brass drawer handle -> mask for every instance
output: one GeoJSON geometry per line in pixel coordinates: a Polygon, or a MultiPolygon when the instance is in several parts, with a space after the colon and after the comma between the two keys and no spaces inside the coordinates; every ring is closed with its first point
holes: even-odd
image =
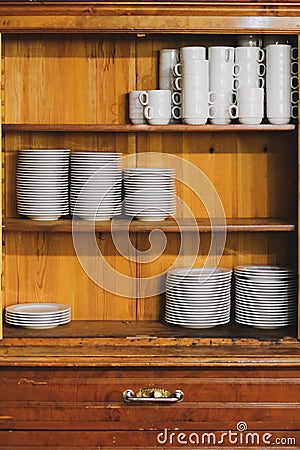
{"type": "Polygon", "coordinates": [[[148,388],[144,389],[140,389],[136,395],[133,390],[129,389],[125,390],[122,395],[124,402],[129,403],[154,402],[165,403],[174,403],[181,402],[184,397],[184,393],[180,389],[176,390],[171,394],[166,389],[154,388],[148,388]]]}

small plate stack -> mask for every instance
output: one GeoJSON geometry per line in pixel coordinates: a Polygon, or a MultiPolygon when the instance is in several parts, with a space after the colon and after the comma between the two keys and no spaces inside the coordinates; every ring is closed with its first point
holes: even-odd
{"type": "Polygon", "coordinates": [[[125,213],[131,217],[135,217],[139,220],[146,221],[159,221],[164,220],[168,217],[176,214],[176,200],[175,173],[175,169],[151,168],[131,168],[124,170],[125,202],[125,213]]]}
{"type": "Polygon", "coordinates": [[[209,328],[228,323],[230,319],[231,297],[231,284],[232,270],[227,268],[186,268],[170,270],[167,275],[166,289],[165,320],[169,323],[179,325],[189,328],[209,328]]]}
{"type": "Polygon", "coordinates": [[[70,205],[72,214],[86,220],[110,220],[113,216],[121,214],[121,198],[122,184],[121,153],[93,152],[73,152],[71,156],[70,205]]]}
{"type": "Polygon", "coordinates": [[[273,329],[294,324],[296,322],[297,306],[297,276],[295,270],[277,266],[263,265],[259,266],[255,265],[236,266],[234,270],[235,286],[235,321],[241,324],[266,329],[273,329]]]}
{"type": "Polygon", "coordinates": [[[7,324],[35,329],[46,329],[51,328],[71,322],[71,307],[67,305],[54,303],[25,303],[23,304],[17,304],[6,307],[5,312],[5,320],[7,324]]]}
{"type": "Polygon", "coordinates": [[[24,215],[34,220],[56,220],[61,216],[69,214],[68,183],[69,171],[69,160],[70,150],[64,149],[46,150],[40,149],[38,150],[22,150],[18,152],[17,171],[16,189],[17,203],[17,211],[20,215],[24,215]]]}

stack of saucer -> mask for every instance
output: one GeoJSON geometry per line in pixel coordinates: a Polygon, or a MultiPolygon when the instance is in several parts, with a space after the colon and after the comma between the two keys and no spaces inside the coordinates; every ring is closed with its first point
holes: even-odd
{"type": "Polygon", "coordinates": [[[23,304],[17,304],[6,307],[5,312],[5,320],[7,324],[28,328],[39,329],[44,329],[56,327],[56,326],[68,323],[71,321],[71,307],[67,305],[54,303],[27,303],[23,304]]]}
{"type": "Polygon", "coordinates": [[[47,150],[40,149],[38,150],[21,150],[18,155],[16,191],[17,201],[17,212],[22,215],[25,215],[34,220],[57,220],[60,216],[69,214],[68,186],[69,168],[69,157],[70,151],[65,149],[47,150]]]}
{"type": "Polygon", "coordinates": [[[252,265],[238,266],[234,268],[235,280],[235,321],[241,324],[253,326],[259,328],[278,328],[296,323],[297,305],[297,276],[294,270],[282,267],[265,265],[258,266],[252,265]]]}
{"type": "Polygon", "coordinates": [[[93,152],[73,152],[71,157],[70,205],[72,214],[86,220],[108,220],[116,215],[121,214],[121,194],[122,184],[121,153],[93,152]]]}
{"type": "Polygon", "coordinates": [[[150,221],[157,221],[164,220],[171,215],[175,215],[176,211],[176,200],[175,173],[175,169],[151,168],[132,168],[124,170],[125,200],[125,213],[130,216],[135,217],[139,220],[150,221]]]}
{"type": "Polygon", "coordinates": [[[186,268],[170,270],[167,275],[166,289],[165,322],[190,328],[210,328],[219,325],[228,323],[230,319],[231,295],[231,282],[232,270],[225,268],[186,268]]]}

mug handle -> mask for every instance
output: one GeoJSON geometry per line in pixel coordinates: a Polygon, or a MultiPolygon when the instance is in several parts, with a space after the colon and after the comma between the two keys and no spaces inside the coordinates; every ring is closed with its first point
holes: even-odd
{"type": "Polygon", "coordinates": [[[297,90],[293,91],[291,93],[291,102],[293,105],[297,104],[297,103],[299,100],[299,95],[297,90]]]}
{"type": "Polygon", "coordinates": [[[238,76],[241,70],[241,68],[240,64],[235,63],[232,67],[232,75],[234,76],[238,76]]]}
{"type": "Polygon", "coordinates": [[[257,73],[259,77],[263,77],[265,74],[266,67],[265,64],[261,63],[259,63],[257,67],[257,73]]]}
{"type": "Polygon", "coordinates": [[[174,105],[177,105],[175,106],[181,105],[182,101],[182,99],[181,92],[180,92],[177,91],[172,93],[172,101],[174,105]]]}
{"type": "Polygon", "coordinates": [[[234,59],[234,50],[232,48],[228,48],[226,51],[225,61],[228,62],[233,61],[234,59]]]}
{"type": "Polygon", "coordinates": [[[229,110],[229,114],[231,119],[235,119],[238,118],[238,106],[233,104],[234,105],[230,105],[229,110]]]}
{"type": "Polygon", "coordinates": [[[209,105],[208,108],[208,117],[209,119],[213,119],[215,118],[217,113],[217,109],[216,106],[212,105],[209,105]]]}
{"type": "Polygon", "coordinates": [[[297,61],[298,59],[298,47],[292,47],[291,50],[291,58],[293,61],[297,61]]]}
{"type": "Polygon", "coordinates": [[[238,78],[234,78],[232,81],[232,91],[237,91],[240,87],[240,80],[238,78]]]}
{"type": "Polygon", "coordinates": [[[182,79],[181,77],[177,77],[179,78],[175,78],[172,80],[172,84],[174,89],[179,91],[182,90],[182,85],[181,87],[182,79]]]}
{"type": "Polygon", "coordinates": [[[179,77],[183,76],[182,75],[182,64],[180,63],[178,63],[174,65],[172,69],[174,76],[179,77]]]}
{"type": "Polygon", "coordinates": [[[263,62],[265,57],[265,53],[263,49],[258,47],[256,53],[256,58],[257,62],[261,63],[262,62],[263,62]]]}
{"type": "Polygon", "coordinates": [[[297,89],[298,87],[298,77],[296,76],[292,76],[291,79],[291,88],[293,89],[297,89]]]}
{"type": "Polygon", "coordinates": [[[291,64],[291,71],[292,75],[297,75],[298,73],[298,62],[296,61],[292,61],[291,64]]]}
{"type": "Polygon", "coordinates": [[[213,91],[209,91],[208,94],[208,103],[211,104],[215,104],[217,100],[218,95],[217,93],[213,91]]]}
{"type": "Polygon", "coordinates": [[[291,107],[291,117],[294,119],[298,119],[298,105],[295,105],[291,107]]]}
{"type": "Polygon", "coordinates": [[[139,98],[140,103],[144,106],[146,106],[148,103],[148,93],[145,91],[140,93],[138,98],[139,98]]]}
{"type": "Polygon", "coordinates": [[[256,81],[256,87],[259,88],[263,88],[265,84],[265,79],[261,77],[258,77],[256,81]]]}
{"type": "Polygon", "coordinates": [[[153,108],[150,106],[146,106],[144,109],[144,115],[146,119],[151,120],[153,117],[153,108]]]}
{"type": "Polygon", "coordinates": [[[177,120],[182,118],[181,107],[179,106],[173,106],[171,112],[172,110],[172,117],[177,120]]]}

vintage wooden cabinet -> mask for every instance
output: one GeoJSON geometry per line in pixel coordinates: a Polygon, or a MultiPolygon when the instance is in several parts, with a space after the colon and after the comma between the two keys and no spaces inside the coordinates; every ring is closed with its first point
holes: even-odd
{"type": "Polygon", "coordinates": [[[213,263],[232,268],[239,264],[280,264],[298,268],[298,124],[249,126],[234,124],[224,126],[202,125],[133,126],[128,120],[128,92],[135,89],[155,89],[158,85],[158,51],[163,48],[179,48],[185,45],[237,45],[238,34],[285,34],[297,47],[300,22],[300,3],[292,0],[282,2],[241,0],[224,2],[213,1],[80,2],[0,2],[2,123],[2,311],[10,304],[26,302],[58,302],[72,305],[71,324],[47,330],[32,330],[3,326],[0,348],[0,448],[11,450],[25,448],[77,449],[217,447],[233,448],[254,447],[300,448],[300,346],[296,327],[265,330],[231,324],[204,330],[194,330],[168,325],[163,321],[164,295],[156,278],[174,265],[185,265],[204,265],[213,238],[224,238],[224,227],[212,229],[204,200],[199,199],[191,189],[190,162],[211,181],[222,203],[227,226],[224,251],[211,254],[213,263]],[[118,223],[100,222],[94,226],[83,221],[75,224],[75,233],[89,256],[91,247],[97,242],[102,257],[85,259],[114,288],[101,287],[90,278],[75,252],[71,218],[50,222],[38,222],[19,217],[16,210],[16,163],[18,150],[31,148],[83,150],[121,152],[125,165],[166,166],[165,154],[177,157],[179,176],[176,192],[197,220],[197,226],[192,226],[183,209],[178,211],[180,221],[168,220],[157,224],[132,221],[128,231],[118,223]],[[150,246],[150,234],[155,228],[165,233],[166,245],[159,258],[147,263],[143,254],[150,246]],[[121,233],[122,239],[130,239],[133,247],[131,258],[119,252],[113,238],[121,233]],[[146,388],[152,389],[149,400],[136,402],[131,396],[146,388]],[[154,393],[153,388],[165,389],[172,395],[167,403],[154,393]],[[200,236],[200,250],[193,256],[195,236],[200,236]],[[183,255],[177,260],[183,241],[183,255]],[[129,279],[125,292],[122,282],[129,279]]]}

